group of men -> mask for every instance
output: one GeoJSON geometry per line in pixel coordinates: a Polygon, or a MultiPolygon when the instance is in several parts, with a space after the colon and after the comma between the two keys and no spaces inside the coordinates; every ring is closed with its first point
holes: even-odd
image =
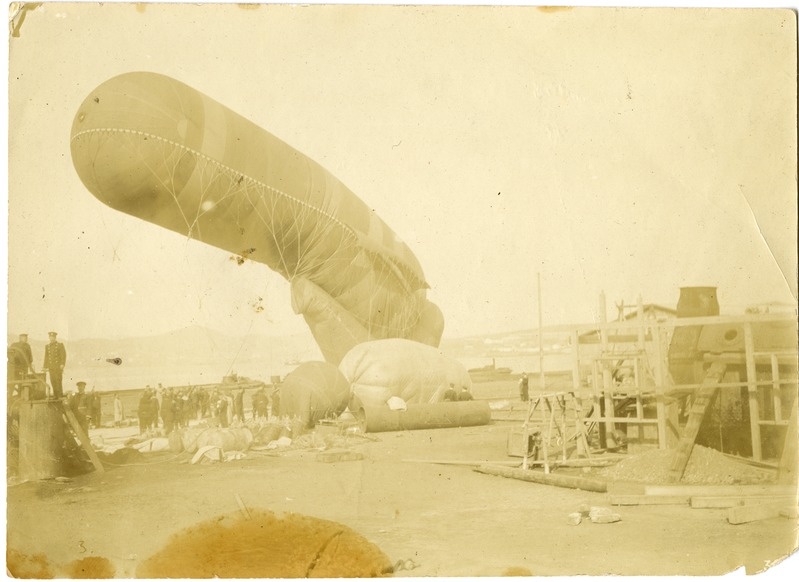
{"type": "MultiPolygon", "coordinates": [[[[163,388],[159,385],[158,391],[148,386],[138,402],[138,412],[140,432],[145,433],[151,429],[159,429],[159,417],[165,434],[189,425],[189,421],[195,419],[211,418],[221,427],[228,427],[236,418],[243,422],[245,418],[244,401],[245,388],[231,389],[214,389],[209,391],[202,387],[191,387],[187,389],[163,388]]],[[[272,415],[277,415],[279,410],[278,396],[276,392],[270,397],[262,386],[251,395],[253,420],[259,418],[268,419],[271,399],[272,415]]]]}
{"type": "MultiPolygon", "coordinates": [[[[64,344],[57,340],[57,332],[53,331],[48,333],[49,341],[45,346],[44,357],[42,372],[48,374],[54,397],[60,399],[64,397],[62,380],[67,356],[64,344]]],[[[9,379],[13,381],[24,380],[29,373],[34,375],[33,359],[31,347],[28,341],[28,334],[24,333],[18,336],[18,341],[12,343],[8,349],[8,369],[9,379]]]]}
{"type": "Polygon", "coordinates": [[[447,402],[462,401],[470,401],[474,399],[472,395],[466,386],[462,386],[460,392],[456,392],[454,383],[450,383],[449,388],[444,392],[443,397],[443,401],[447,402]]]}

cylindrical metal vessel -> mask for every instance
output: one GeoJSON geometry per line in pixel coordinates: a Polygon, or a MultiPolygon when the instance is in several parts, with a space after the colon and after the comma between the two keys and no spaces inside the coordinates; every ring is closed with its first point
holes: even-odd
{"type": "Polygon", "coordinates": [[[677,304],[677,317],[690,317],[713,316],[719,315],[720,310],[717,295],[717,287],[680,287],[680,297],[677,304]]]}
{"type": "MultiPolygon", "coordinates": [[[[702,326],[681,326],[674,329],[668,352],[669,370],[672,378],[676,384],[690,384],[700,382],[702,377],[703,363],[699,354],[697,347],[702,330],[702,326]]],[[[677,317],[692,317],[715,316],[719,315],[719,306],[716,287],[681,287],[677,308],[677,317]]]]}
{"type": "Polygon", "coordinates": [[[408,404],[406,410],[392,410],[386,406],[366,406],[352,412],[354,416],[360,420],[366,432],[377,432],[424,429],[450,428],[485,425],[491,421],[491,411],[487,401],[474,401],[445,402],[430,404],[408,404]]]}
{"type": "Polygon", "coordinates": [[[64,474],[65,460],[64,453],[65,428],[62,403],[55,400],[24,400],[19,403],[19,475],[21,479],[33,480],[57,477],[64,474]]]}

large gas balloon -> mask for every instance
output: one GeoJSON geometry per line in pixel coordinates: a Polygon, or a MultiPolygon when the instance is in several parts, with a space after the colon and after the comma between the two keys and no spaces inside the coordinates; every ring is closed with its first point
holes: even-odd
{"type": "Polygon", "coordinates": [[[427,282],[414,254],[379,217],[336,178],[311,159],[223,105],[177,80],[156,73],[134,72],[111,78],[91,92],[78,110],[71,131],[72,160],[80,178],[92,194],[111,207],[221,249],[267,265],[291,282],[293,309],[304,316],[326,360],[336,365],[354,345],[375,339],[406,338],[437,347],[444,327],[440,310],[426,298],[427,282]]]}

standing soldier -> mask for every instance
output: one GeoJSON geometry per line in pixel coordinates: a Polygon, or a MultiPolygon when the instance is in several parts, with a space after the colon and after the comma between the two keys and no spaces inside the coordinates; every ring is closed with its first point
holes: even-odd
{"type": "Polygon", "coordinates": [[[245,387],[241,387],[240,391],[236,392],[234,399],[234,416],[238,417],[238,420],[243,423],[245,419],[244,416],[244,401],[243,399],[245,391],[245,387]]]}
{"type": "Polygon", "coordinates": [[[63,343],[57,341],[57,332],[51,331],[49,334],[49,342],[45,347],[43,372],[49,372],[50,380],[54,397],[58,399],[63,398],[62,380],[64,367],[66,362],[66,351],[63,343]]]}
{"type": "Polygon", "coordinates": [[[86,383],[80,380],[77,384],[78,393],[75,394],[70,402],[70,407],[78,422],[86,435],[88,435],[89,423],[90,405],[89,396],[85,392],[86,383]]]}
{"type": "Polygon", "coordinates": [[[124,418],[124,407],[122,402],[118,394],[114,394],[114,423],[115,427],[120,427],[124,418]]]}
{"type": "Polygon", "coordinates": [[[525,402],[529,401],[529,381],[528,376],[526,372],[524,372],[519,382],[520,397],[521,401],[525,402]]]}
{"type": "Polygon", "coordinates": [[[13,343],[9,346],[10,351],[9,353],[13,352],[14,358],[14,369],[9,368],[9,372],[12,372],[13,380],[24,379],[25,375],[29,372],[33,373],[32,356],[31,348],[28,342],[28,335],[24,333],[19,335],[18,341],[13,343]]]}

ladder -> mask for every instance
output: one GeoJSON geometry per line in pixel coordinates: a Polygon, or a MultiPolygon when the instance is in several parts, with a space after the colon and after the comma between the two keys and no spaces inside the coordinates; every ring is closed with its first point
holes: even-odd
{"type": "Polygon", "coordinates": [[[73,412],[69,407],[64,405],[63,401],[60,401],[62,409],[67,419],[68,423],[77,437],[82,448],[87,454],[94,467],[98,473],[104,473],[104,468],[98,456],[92,447],[88,436],[78,421],[73,412]]]}
{"type": "Polygon", "coordinates": [[[727,365],[720,361],[716,361],[709,368],[696,394],[689,413],[688,421],[681,434],[669,472],[669,481],[674,482],[681,481],[694,446],[700,427],[710,405],[713,401],[718,390],[718,386],[724,375],[727,365]]]}

